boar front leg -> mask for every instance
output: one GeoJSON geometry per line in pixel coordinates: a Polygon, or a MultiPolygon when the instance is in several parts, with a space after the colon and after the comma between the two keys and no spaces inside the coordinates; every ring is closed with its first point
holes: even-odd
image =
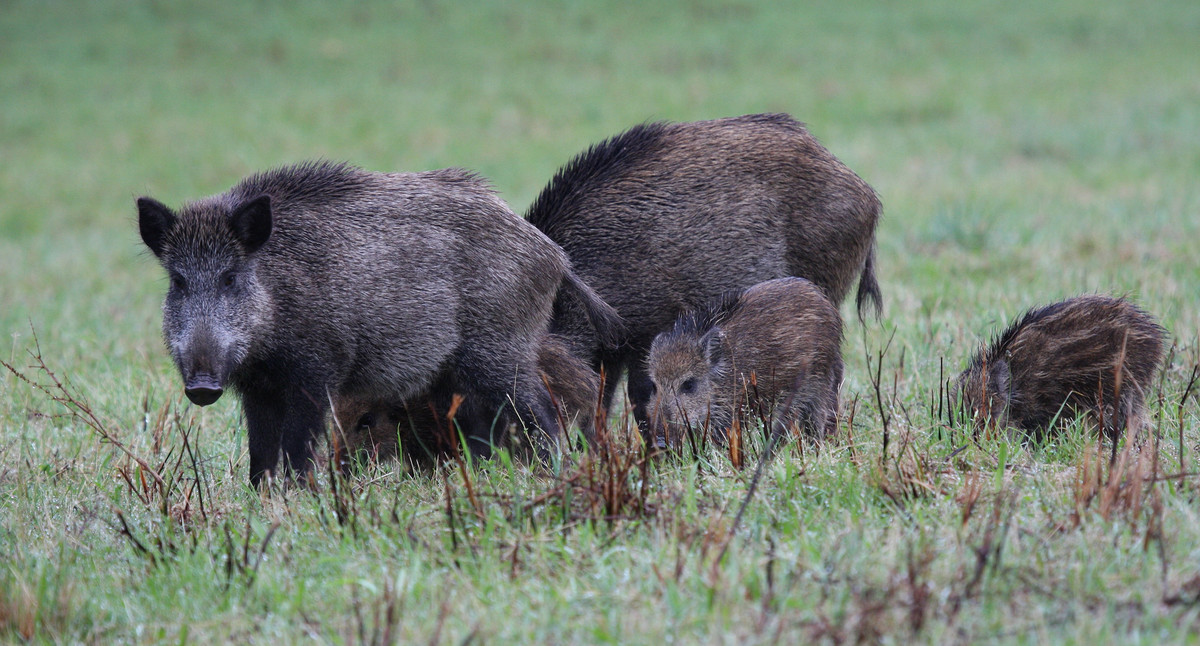
{"type": "Polygon", "coordinates": [[[285,471],[301,475],[308,472],[313,463],[313,442],[321,431],[326,407],[323,400],[315,394],[323,392],[322,388],[304,388],[294,387],[283,393],[265,392],[246,392],[243,396],[243,408],[247,424],[250,461],[250,483],[258,487],[268,473],[278,475],[279,457],[282,449],[285,471]]]}
{"type": "Polygon", "coordinates": [[[286,408],[282,394],[259,392],[243,392],[243,410],[247,426],[250,463],[250,482],[252,486],[260,487],[264,477],[275,472],[278,462],[281,443],[281,434],[286,408]]]}

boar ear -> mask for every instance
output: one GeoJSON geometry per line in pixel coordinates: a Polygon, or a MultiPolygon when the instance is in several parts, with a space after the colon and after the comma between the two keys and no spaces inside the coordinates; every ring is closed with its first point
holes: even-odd
{"type": "Polygon", "coordinates": [[[247,253],[252,253],[266,243],[272,233],[272,216],[269,196],[264,194],[246,202],[237,207],[231,216],[231,224],[237,238],[243,245],[247,253]]]}
{"type": "Polygon", "coordinates": [[[702,337],[700,341],[702,345],[705,359],[709,365],[715,367],[723,361],[725,357],[724,343],[725,337],[723,331],[719,328],[714,328],[702,337]]]}
{"type": "Polygon", "coordinates": [[[1010,367],[1006,360],[1001,359],[994,362],[989,368],[989,389],[1000,396],[1006,403],[1010,398],[1011,380],[1010,367]]]}
{"type": "Polygon", "coordinates": [[[139,231],[143,241],[156,257],[161,257],[166,235],[175,223],[175,216],[169,207],[149,197],[141,197],[137,199],[139,231]]]}

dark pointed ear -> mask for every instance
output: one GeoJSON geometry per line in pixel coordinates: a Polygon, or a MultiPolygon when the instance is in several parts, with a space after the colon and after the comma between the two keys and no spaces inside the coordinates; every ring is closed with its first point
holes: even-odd
{"type": "Polygon", "coordinates": [[[242,204],[235,209],[231,216],[231,224],[236,237],[243,245],[247,253],[252,253],[266,243],[272,233],[272,216],[269,196],[264,194],[242,204]]]}
{"type": "Polygon", "coordinates": [[[175,223],[176,217],[169,207],[149,197],[139,197],[137,201],[139,230],[143,241],[156,257],[161,257],[166,235],[175,223]]]}

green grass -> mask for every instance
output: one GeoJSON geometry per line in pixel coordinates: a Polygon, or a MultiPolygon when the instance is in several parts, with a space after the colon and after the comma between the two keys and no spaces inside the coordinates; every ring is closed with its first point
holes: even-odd
{"type": "Polygon", "coordinates": [[[28,372],[35,328],[45,362],[92,406],[107,433],[169,480],[164,490],[146,489],[125,453],[11,374],[0,375],[0,642],[369,642],[376,627],[405,642],[794,643],[800,641],[1161,643],[1195,641],[1200,621],[1199,404],[1181,397],[1200,356],[1200,69],[1196,56],[1200,3],[965,2],[665,3],[321,3],[13,2],[0,10],[0,328],[6,336],[0,358],[28,372]],[[232,398],[201,410],[186,405],[157,331],[164,278],[137,238],[132,199],[146,193],[173,204],[223,190],[250,172],[311,157],[346,159],[376,171],[466,166],[487,176],[522,211],[560,164],[590,144],[646,119],[692,120],[763,111],[791,112],[880,192],[886,211],[879,233],[879,273],[887,308],[880,324],[848,323],[843,409],[854,407],[853,425],[818,454],[793,449],[768,470],[739,525],[732,524],[753,475],[717,452],[652,463],[619,521],[598,520],[589,488],[501,461],[413,476],[392,474],[387,466],[362,475],[351,492],[289,490],[264,497],[246,488],[245,436],[232,398]],[[931,406],[940,376],[957,372],[975,346],[1027,307],[1088,291],[1127,293],[1162,320],[1177,346],[1149,405],[1162,438],[1143,446],[1114,477],[1082,428],[1034,450],[942,427],[931,406]],[[868,370],[894,333],[882,363],[882,412],[868,370]]]}

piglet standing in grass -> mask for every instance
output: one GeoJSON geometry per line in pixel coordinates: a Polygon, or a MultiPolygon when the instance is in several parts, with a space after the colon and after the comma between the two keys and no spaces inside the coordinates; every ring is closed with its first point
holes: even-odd
{"type": "Polygon", "coordinates": [[[322,433],[330,402],[337,397],[396,402],[432,394],[444,410],[453,394],[463,394],[480,415],[460,421],[470,443],[490,447],[496,416],[537,429],[551,442],[559,433],[554,404],[536,371],[538,346],[549,325],[552,304],[561,287],[576,294],[600,326],[620,323],[615,314],[573,275],[563,250],[510,210],[485,181],[465,171],[453,169],[419,173],[377,174],[339,163],[315,162],[277,169],[249,177],[225,193],[187,204],[177,211],[145,196],[137,201],[141,237],[166,270],[170,282],[163,309],[163,335],[193,404],[214,403],[228,387],[239,393],[248,430],[250,482],[257,483],[276,470],[282,453],[285,468],[304,473],[311,465],[313,441],[322,433]]]}
{"type": "Polygon", "coordinates": [[[656,392],[650,407],[650,422],[660,440],[670,445],[690,429],[707,428],[717,440],[724,440],[737,414],[742,424],[761,419],[785,430],[795,423],[807,436],[819,439],[835,431],[843,366],[840,350],[842,332],[840,314],[821,289],[804,278],[781,278],[760,283],[742,291],[728,293],[702,309],[682,315],[671,330],[658,334],[651,346],[647,368],[656,392]]]}
{"type": "Polygon", "coordinates": [[[1042,438],[1052,426],[1085,414],[1112,440],[1128,427],[1136,428],[1144,422],[1144,398],[1162,359],[1165,331],[1151,316],[1125,299],[1096,295],[1085,295],[1028,311],[972,359],[967,369],[959,375],[957,391],[964,411],[978,428],[989,425],[1019,429],[1034,438],[1042,438]]]}

